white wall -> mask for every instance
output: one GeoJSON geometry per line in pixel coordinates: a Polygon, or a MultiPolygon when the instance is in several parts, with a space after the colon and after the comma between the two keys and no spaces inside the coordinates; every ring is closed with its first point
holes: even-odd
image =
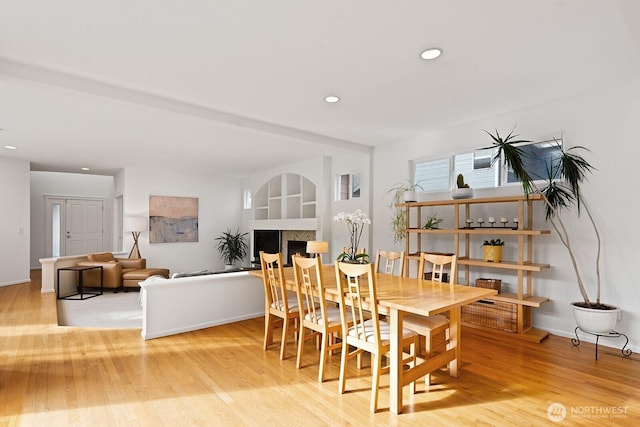
{"type": "MultiPolygon", "coordinates": [[[[409,177],[408,160],[423,158],[437,158],[490,145],[490,141],[483,129],[507,133],[517,124],[516,133],[527,139],[535,139],[563,131],[567,146],[583,145],[592,151],[584,155],[598,169],[584,187],[584,193],[590,202],[603,239],[602,270],[602,301],[619,306],[624,310],[616,329],[629,335],[632,347],[639,348],[640,338],[640,293],[636,278],[637,272],[635,264],[640,253],[639,234],[634,216],[640,211],[640,201],[634,189],[637,180],[635,170],[638,164],[637,148],[640,138],[640,80],[607,90],[490,117],[420,136],[408,141],[377,148],[373,157],[374,183],[374,213],[376,220],[389,218],[390,212],[383,199],[387,200],[386,192],[393,184],[409,177]]],[[[581,299],[566,250],[561,245],[556,235],[535,238],[535,258],[537,262],[550,263],[553,267],[535,276],[536,293],[550,297],[550,301],[534,311],[534,326],[565,336],[572,336],[575,325],[569,303],[581,299]]],[[[565,214],[590,294],[595,297],[593,259],[595,240],[586,218],[576,220],[574,215],[565,214]]],[[[389,226],[374,228],[374,246],[393,248],[393,240],[389,226]]],[[[536,226],[547,228],[542,211],[538,209],[536,226]]],[[[606,345],[618,346],[624,343],[612,340],[601,340],[606,345]]],[[[447,194],[426,195],[434,199],[447,198],[447,194]]],[[[494,190],[493,195],[503,195],[502,191],[494,190]]]]}
{"type": "Polygon", "coordinates": [[[29,162],[0,157],[0,200],[2,200],[2,207],[0,211],[0,286],[26,282],[30,280],[29,262],[30,226],[29,213],[30,209],[29,188],[29,162]]]}
{"type": "Polygon", "coordinates": [[[45,196],[100,198],[105,199],[104,213],[106,226],[104,240],[104,251],[113,251],[112,225],[113,221],[111,205],[114,192],[114,178],[110,176],[35,171],[30,172],[31,182],[30,194],[31,200],[31,211],[30,215],[31,229],[31,255],[30,260],[31,268],[40,268],[39,259],[46,256],[45,239],[45,196]]]}
{"type": "MultiPolygon", "coordinates": [[[[150,245],[148,232],[142,233],[139,240],[141,255],[147,259],[147,266],[168,268],[172,272],[188,272],[206,269],[213,270],[224,270],[224,263],[215,249],[215,238],[228,228],[234,230],[239,227],[241,231],[246,231],[246,223],[242,219],[242,182],[237,179],[229,179],[218,176],[209,176],[176,174],[166,170],[127,168],[124,172],[124,215],[149,215],[149,199],[151,195],[160,196],[195,197],[199,199],[198,242],[156,243],[150,245]]],[[[125,233],[124,250],[128,252],[133,244],[131,233],[125,233]]]]}

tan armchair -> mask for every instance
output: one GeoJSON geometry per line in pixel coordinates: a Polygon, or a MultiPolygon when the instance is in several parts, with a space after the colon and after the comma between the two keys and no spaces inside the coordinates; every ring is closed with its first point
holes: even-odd
{"type": "MultiPolygon", "coordinates": [[[[85,266],[103,266],[103,282],[104,288],[109,288],[113,289],[123,287],[124,283],[123,275],[131,271],[146,269],[146,258],[133,259],[125,258],[115,258],[112,253],[99,253],[97,254],[90,254],[87,261],[81,261],[76,265],[85,266]]],[[[100,287],[100,272],[97,270],[90,270],[85,272],[84,281],[84,286],[91,287],[100,287]]]]}

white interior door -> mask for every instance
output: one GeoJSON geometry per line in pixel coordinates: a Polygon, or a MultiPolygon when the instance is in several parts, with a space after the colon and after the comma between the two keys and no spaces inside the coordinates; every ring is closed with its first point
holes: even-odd
{"type": "Polygon", "coordinates": [[[46,206],[45,231],[46,257],[55,257],[84,254],[104,251],[104,200],[98,199],[86,199],[46,197],[46,206]]]}
{"type": "Polygon", "coordinates": [[[99,252],[103,251],[104,230],[103,229],[103,200],[67,199],[65,212],[66,224],[65,255],[78,255],[99,252]]]}

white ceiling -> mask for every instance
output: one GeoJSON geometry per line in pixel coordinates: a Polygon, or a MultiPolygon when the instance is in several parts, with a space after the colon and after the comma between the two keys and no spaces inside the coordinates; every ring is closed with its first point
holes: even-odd
{"type": "Polygon", "coordinates": [[[469,120],[616,85],[640,76],[640,3],[636,0],[322,0],[101,0],[0,0],[0,129],[0,156],[31,160],[32,169],[79,172],[81,166],[92,167],[92,173],[110,174],[119,168],[149,166],[244,175],[252,171],[344,149],[369,152],[373,146],[394,142],[469,120]],[[435,45],[445,50],[441,58],[429,63],[418,58],[421,51],[435,45]],[[326,104],[322,99],[330,93],[343,98],[339,104],[326,104]],[[18,150],[4,150],[3,145],[16,145],[18,150]]]}

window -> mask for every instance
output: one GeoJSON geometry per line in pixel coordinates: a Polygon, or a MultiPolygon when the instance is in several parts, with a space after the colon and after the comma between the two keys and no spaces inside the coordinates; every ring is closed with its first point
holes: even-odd
{"type": "Polygon", "coordinates": [[[349,190],[350,174],[342,174],[338,176],[336,182],[336,200],[340,201],[341,200],[349,200],[349,190]]]}
{"type": "Polygon", "coordinates": [[[464,182],[473,188],[492,188],[498,186],[500,175],[500,169],[498,164],[492,164],[492,160],[495,150],[492,149],[484,150],[485,149],[454,156],[454,182],[452,187],[455,187],[455,178],[461,173],[464,177],[464,182]]]}
{"type": "Polygon", "coordinates": [[[252,194],[251,190],[248,189],[243,191],[243,209],[247,210],[252,208],[252,194]]]}
{"type": "Polygon", "coordinates": [[[420,184],[424,191],[433,191],[446,190],[450,188],[450,163],[450,159],[439,159],[441,160],[421,161],[414,162],[414,182],[420,184]]]}
{"type": "MultiPolygon", "coordinates": [[[[562,139],[554,139],[545,141],[519,145],[523,152],[523,165],[533,180],[546,180],[548,176],[547,169],[555,165],[562,154],[562,139]]],[[[506,183],[520,182],[513,176],[513,171],[509,168],[506,174],[506,183]]],[[[554,170],[554,179],[558,177],[558,172],[554,170]]]]}
{"type": "Polygon", "coordinates": [[[336,183],[336,194],[335,201],[348,200],[354,198],[359,198],[361,191],[361,182],[359,173],[352,174],[341,174],[337,176],[336,183]]]}
{"type": "MultiPolygon", "coordinates": [[[[503,171],[503,160],[492,162],[497,149],[489,148],[455,155],[451,159],[427,160],[421,160],[413,162],[413,182],[419,183],[425,191],[442,191],[451,189],[455,186],[457,175],[462,173],[465,182],[472,188],[495,188],[508,184],[517,182],[511,170],[503,171]]],[[[562,154],[562,136],[543,141],[522,144],[518,146],[525,152],[525,167],[534,180],[545,180],[547,168],[562,154]]]]}
{"type": "Polygon", "coordinates": [[[352,174],[351,177],[351,198],[359,198],[360,196],[360,174],[352,174]]]}
{"type": "Polygon", "coordinates": [[[487,169],[491,167],[492,159],[495,150],[489,149],[476,150],[473,154],[473,170],[487,169]]]}

